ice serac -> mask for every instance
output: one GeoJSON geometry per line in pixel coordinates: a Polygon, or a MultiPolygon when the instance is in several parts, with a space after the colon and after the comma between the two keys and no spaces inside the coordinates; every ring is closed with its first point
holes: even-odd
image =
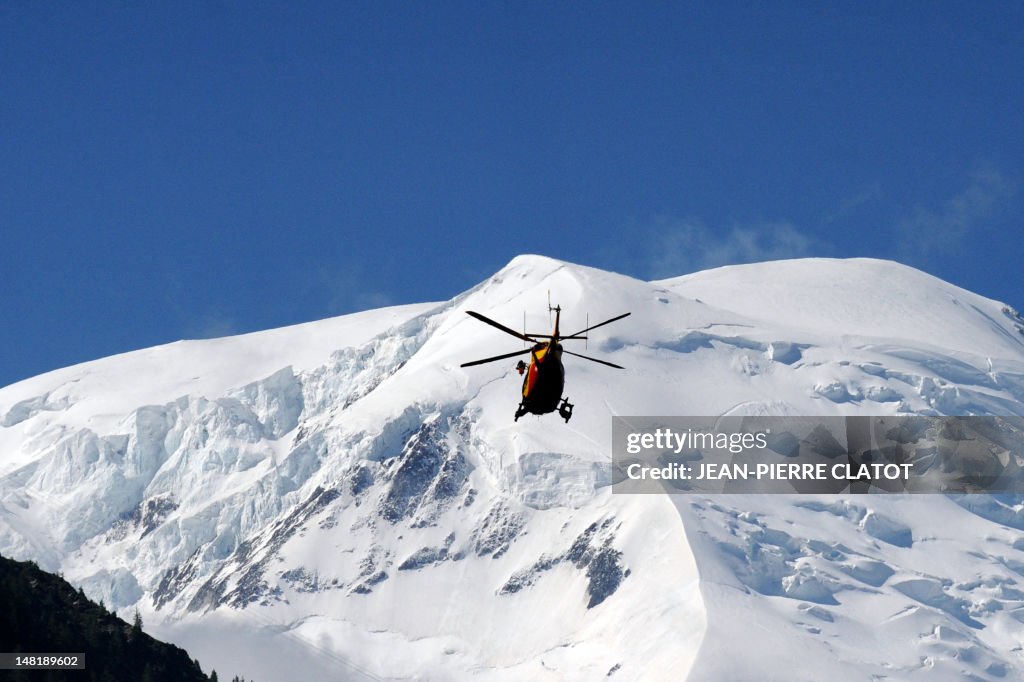
{"type": "Polygon", "coordinates": [[[708,496],[612,495],[610,488],[610,416],[672,414],[1020,414],[1024,403],[1024,320],[1013,309],[895,263],[862,259],[785,261],[719,269],[653,283],[538,256],[520,256],[482,283],[447,302],[390,308],[238,337],[171,344],[52,372],[0,390],[0,554],[38,560],[117,608],[141,610],[146,623],[215,667],[258,679],[465,679],[498,680],[857,679],[909,677],[927,669],[938,679],[1010,679],[1024,673],[1017,635],[1024,618],[1024,544],[1018,539],[1024,501],[1016,498],[708,496]],[[566,394],[577,408],[569,424],[548,416],[512,420],[521,381],[512,361],[462,369],[461,362],[520,348],[523,343],[464,314],[474,309],[517,329],[547,333],[549,298],[561,306],[564,332],[629,310],[631,318],[591,333],[586,352],[627,367],[621,371],[566,357],[566,394]]]}

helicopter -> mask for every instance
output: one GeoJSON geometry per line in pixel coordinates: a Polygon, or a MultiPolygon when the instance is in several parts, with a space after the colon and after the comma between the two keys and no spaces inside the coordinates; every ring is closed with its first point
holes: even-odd
{"type": "Polygon", "coordinates": [[[521,400],[515,414],[515,421],[527,413],[541,415],[557,411],[567,423],[571,417],[574,405],[562,396],[564,385],[564,369],[561,355],[567,354],[618,369],[625,369],[616,364],[563,349],[561,342],[565,340],[584,340],[588,338],[584,334],[594,329],[629,316],[629,312],[611,318],[569,335],[561,336],[559,329],[561,306],[552,307],[549,300],[549,312],[555,312],[554,330],[552,334],[520,333],[475,311],[465,311],[472,317],[530,344],[529,348],[465,363],[460,367],[469,367],[530,353],[531,357],[529,365],[520,360],[516,367],[520,375],[524,375],[521,400]]]}

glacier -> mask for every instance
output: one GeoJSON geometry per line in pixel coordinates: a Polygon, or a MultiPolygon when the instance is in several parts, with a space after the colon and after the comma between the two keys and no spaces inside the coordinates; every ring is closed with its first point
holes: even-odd
{"type": "Polygon", "coordinates": [[[898,263],[868,259],[806,259],[733,266],[652,282],[539,256],[520,256],[482,283],[448,301],[392,307],[238,337],[174,343],[61,369],[0,389],[0,554],[35,561],[127,614],[139,608],[150,631],[184,647],[209,667],[256,679],[507,680],[938,679],[1004,680],[1024,676],[1024,501],[1019,496],[751,495],[620,495],[611,492],[611,415],[1024,414],[1024,319],[1013,309],[898,263]],[[532,415],[513,423],[520,381],[512,362],[462,369],[459,364],[521,343],[467,317],[466,309],[539,331],[549,325],[548,294],[570,328],[630,310],[631,318],[592,334],[586,352],[627,367],[625,372],[566,357],[566,394],[577,406],[572,422],[532,415]]]}

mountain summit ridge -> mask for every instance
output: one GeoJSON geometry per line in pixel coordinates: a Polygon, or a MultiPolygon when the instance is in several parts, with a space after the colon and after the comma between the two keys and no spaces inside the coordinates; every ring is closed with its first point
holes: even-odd
{"type": "MultiPolygon", "coordinates": [[[[213,664],[259,679],[287,679],[289,670],[328,678],[341,659],[380,678],[581,679],[678,679],[679,672],[741,678],[744,663],[724,654],[723,618],[750,611],[780,633],[799,632],[812,670],[829,675],[828,642],[808,637],[809,628],[871,627],[881,612],[907,599],[919,614],[912,626],[969,630],[943,650],[922,634],[916,646],[951,675],[965,650],[993,669],[1017,670],[1002,633],[1024,604],[1011,590],[1019,547],[999,528],[1024,522],[1011,500],[972,507],[936,500],[848,502],[789,498],[726,500],[610,495],[610,421],[612,414],[1021,414],[1024,407],[1024,321],[1010,308],[893,262],[808,259],[723,268],[652,283],[540,256],[518,256],[485,281],[446,302],[395,307],[238,337],[172,344],[66,368],[0,389],[0,553],[35,560],[118,609],[140,608],[149,623],[213,664]],[[628,311],[626,322],[590,334],[589,352],[627,367],[623,372],[566,357],[566,393],[578,407],[571,423],[532,417],[512,422],[521,382],[511,362],[462,369],[463,361],[520,348],[523,343],[471,319],[464,311],[477,310],[513,328],[547,329],[549,291],[567,329],[628,311]],[[915,539],[929,524],[929,511],[987,544],[936,531],[948,574],[927,570],[927,545],[891,546],[877,536],[903,523],[915,539]],[[237,635],[253,668],[226,665],[223,643],[237,635]],[[982,569],[1003,582],[971,586],[963,576],[982,569]],[[276,661],[266,654],[283,639],[289,652],[276,661]],[[672,632],[673,648],[643,633],[672,632]],[[826,550],[831,533],[847,548],[826,550]],[[1001,606],[979,611],[971,600],[1001,606]]],[[[846,648],[849,680],[881,669],[877,654],[852,644],[846,648]]],[[[749,656],[750,671],[770,660],[768,647],[749,656]]],[[[909,675],[914,656],[893,656],[909,675]]]]}

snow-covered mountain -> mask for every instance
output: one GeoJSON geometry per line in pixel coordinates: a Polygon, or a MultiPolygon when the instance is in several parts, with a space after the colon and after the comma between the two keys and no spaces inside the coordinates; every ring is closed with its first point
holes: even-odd
{"type": "Polygon", "coordinates": [[[395,307],[240,337],[176,343],[62,369],[0,389],[0,555],[35,560],[118,609],[141,609],[148,627],[211,665],[260,680],[329,679],[530,680],[909,679],[1014,679],[1024,674],[1024,499],[1012,496],[685,496],[612,494],[610,469],[611,415],[1024,414],[1024,320],[1011,308],[907,267],[886,261],[809,259],[729,267],[653,283],[536,256],[522,256],[476,287],[447,302],[395,307]],[[566,357],[567,394],[577,408],[568,425],[553,415],[512,420],[521,383],[512,360],[463,369],[461,362],[516,349],[520,342],[465,315],[474,309],[514,327],[546,330],[548,293],[563,309],[564,332],[630,310],[633,316],[592,333],[587,352],[627,367],[622,371],[566,357]]]}

